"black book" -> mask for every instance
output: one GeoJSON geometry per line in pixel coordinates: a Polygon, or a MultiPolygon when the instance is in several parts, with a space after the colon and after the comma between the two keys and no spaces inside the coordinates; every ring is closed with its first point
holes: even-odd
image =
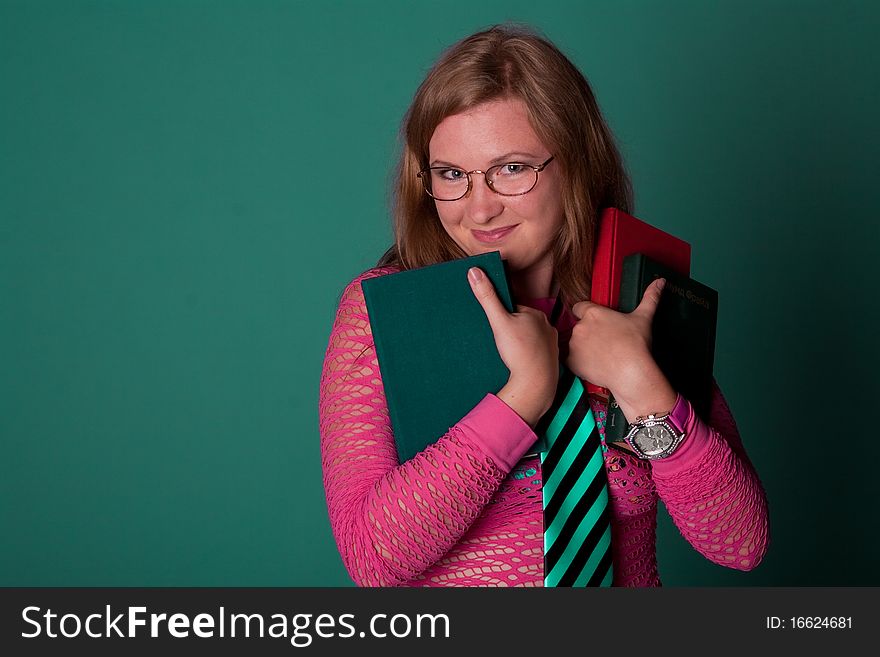
{"type": "MultiPolygon", "coordinates": [[[[642,254],[636,254],[626,257],[623,264],[618,311],[631,313],[639,304],[646,288],[657,278],[666,278],[666,283],[652,323],[652,353],[658,365],[674,389],[689,401],[700,419],[707,420],[711,399],[718,303],[717,291],[691,278],[682,275],[642,254]]],[[[629,427],[624,415],[612,398],[610,403],[606,428],[606,442],[622,441],[629,427]]]]}

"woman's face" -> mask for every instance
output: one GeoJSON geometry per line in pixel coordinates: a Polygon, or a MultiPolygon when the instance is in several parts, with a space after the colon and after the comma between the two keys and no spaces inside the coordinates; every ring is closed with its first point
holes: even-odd
{"type": "MultiPolygon", "coordinates": [[[[530,192],[519,196],[502,196],[492,191],[486,184],[482,174],[471,174],[472,184],[468,195],[456,201],[435,201],[437,211],[445,231],[469,256],[499,250],[511,271],[519,275],[544,279],[549,283],[552,276],[552,249],[563,223],[563,215],[559,164],[554,160],[539,174],[537,184],[530,192]]],[[[436,127],[429,144],[429,166],[451,166],[465,171],[486,170],[493,165],[512,161],[537,166],[553,155],[541,142],[529,123],[525,106],[518,98],[488,102],[462,113],[447,117],[436,127]]]]}

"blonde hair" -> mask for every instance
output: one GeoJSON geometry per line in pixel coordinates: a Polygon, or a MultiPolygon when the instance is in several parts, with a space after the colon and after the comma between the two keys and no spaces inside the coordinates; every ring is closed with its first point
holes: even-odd
{"type": "Polygon", "coordinates": [[[467,37],[444,52],[420,86],[403,121],[401,131],[402,146],[393,192],[394,243],[378,263],[411,269],[465,256],[441,225],[433,199],[426,194],[416,174],[428,166],[428,145],[438,124],[447,117],[492,100],[516,97],[525,104],[532,129],[555,157],[554,166],[560,167],[562,182],[563,225],[553,251],[554,273],[566,304],[589,297],[597,215],[603,207],[614,207],[631,212],[631,186],[619,153],[587,80],[556,46],[527,27],[500,24],[467,37]]]}

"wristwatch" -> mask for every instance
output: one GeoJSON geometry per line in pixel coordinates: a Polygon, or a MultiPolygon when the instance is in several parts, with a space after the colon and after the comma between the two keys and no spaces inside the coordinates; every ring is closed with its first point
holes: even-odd
{"type": "Polygon", "coordinates": [[[631,424],[625,440],[638,457],[649,460],[663,459],[672,455],[681,445],[686,435],[683,428],[686,419],[687,407],[682,397],[679,395],[673,408],[670,412],[664,415],[651,414],[645,417],[639,417],[631,424]]]}

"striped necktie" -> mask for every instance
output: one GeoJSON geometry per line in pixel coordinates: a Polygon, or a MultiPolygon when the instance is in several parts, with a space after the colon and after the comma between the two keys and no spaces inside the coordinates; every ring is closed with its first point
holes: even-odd
{"type": "MultiPolygon", "coordinates": [[[[540,453],[543,485],[545,587],[611,586],[613,578],[608,488],[603,456],[604,447],[591,409],[588,395],[581,381],[564,367],[552,406],[536,427],[536,433],[545,432],[548,450],[540,453]]],[[[561,308],[559,301],[550,316],[553,324],[561,308]]]]}

